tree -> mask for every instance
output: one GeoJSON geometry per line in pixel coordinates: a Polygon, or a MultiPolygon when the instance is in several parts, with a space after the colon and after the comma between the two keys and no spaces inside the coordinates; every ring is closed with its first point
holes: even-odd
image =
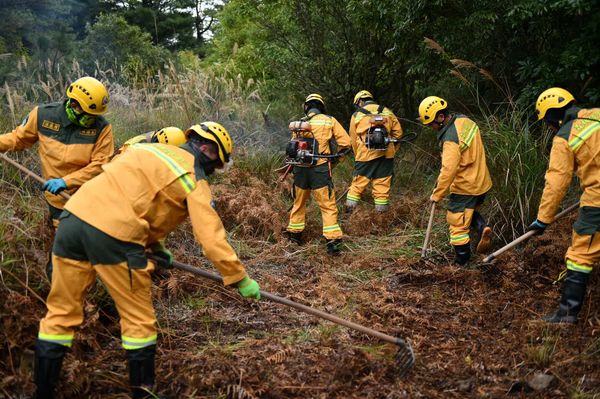
{"type": "Polygon", "coordinates": [[[138,26],[151,35],[153,44],[162,46],[173,51],[184,50],[193,50],[199,53],[204,52],[205,40],[203,35],[211,29],[215,12],[220,6],[216,0],[130,0],[126,1],[106,0],[101,5],[106,12],[122,15],[129,24],[138,26]]]}
{"type": "Polygon", "coordinates": [[[111,69],[115,71],[122,71],[130,78],[144,79],[149,75],[151,76],[168,61],[169,55],[165,49],[153,45],[149,34],[142,31],[139,27],[129,25],[125,19],[121,16],[109,14],[101,14],[96,23],[88,27],[88,33],[80,48],[78,57],[84,67],[89,71],[94,69],[98,65],[103,69],[111,69]]]}

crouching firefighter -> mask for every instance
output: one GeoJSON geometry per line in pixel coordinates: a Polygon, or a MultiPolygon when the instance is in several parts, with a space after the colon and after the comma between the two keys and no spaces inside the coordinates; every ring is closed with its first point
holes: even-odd
{"type": "Polygon", "coordinates": [[[346,204],[346,211],[351,212],[356,208],[362,194],[371,182],[375,209],[379,212],[386,212],[389,208],[389,194],[393,175],[394,157],[399,147],[399,141],[403,135],[401,126],[395,115],[386,107],[376,104],[371,93],[363,89],[355,95],[354,102],[356,109],[350,120],[350,137],[355,156],[355,165],[352,182],[347,195],[346,204]]]}
{"type": "Polygon", "coordinates": [[[188,129],[189,141],[180,147],[161,144],[134,144],[125,152],[103,167],[104,172],[88,182],[68,201],[62,214],[53,247],[54,276],[47,300],[47,314],[41,321],[35,347],[36,359],[34,375],[38,398],[50,398],[58,381],[63,357],[73,341],[75,328],[83,322],[82,304],[85,292],[99,276],[115,302],[120,318],[122,345],[126,351],[129,365],[129,376],[134,398],[146,397],[154,388],[154,373],[157,336],[156,320],[151,298],[151,273],[156,266],[146,258],[145,251],[149,250],[164,259],[162,266],[170,267],[173,255],[162,244],[164,237],[189,216],[195,236],[205,255],[217,268],[223,277],[224,284],[236,286],[242,296],[260,298],[259,284],[249,278],[244,267],[227,241],[224,228],[218,215],[211,205],[211,195],[206,176],[228,163],[232,149],[232,141],[227,131],[218,123],[206,122],[188,129]]]}
{"type": "Polygon", "coordinates": [[[288,169],[293,167],[294,183],[294,202],[287,227],[288,237],[293,241],[301,243],[305,222],[306,204],[312,192],[313,197],[319,206],[321,211],[323,226],[322,231],[326,241],[327,251],[330,255],[338,255],[341,249],[342,231],[338,223],[338,212],[332,178],[332,166],[335,159],[348,151],[350,147],[350,139],[346,131],[334,117],[325,114],[325,107],[323,99],[319,94],[309,94],[304,103],[304,112],[306,116],[300,121],[291,123],[292,139],[288,144],[286,150],[288,169]],[[335,154],[335,146],[338,152],[335,154]]]}
{"type": "Polygon", "coordinates": [[[156,131],[152,131],[135,136],[127,140],[118,151],[119,155],[129,147],[134,144],[141,143],[158,143],[179,146],[185,144],[187,140],[187,136],[184,131],[177,127],[169,126],[156,131]]]}
{"type": "Polygon", "coordinates": [[[447,102],[443,99],[435,96],[431,96],[424,99],[419,106],[419,119],[425,125],[429,125],[434,131],[438,132],[438,138],[442,147],[442,167],[437,180],[437,184],[430,198],[431,202],[440,202],[450,191],[447,215],[447,221],[449,225],[450,243],[453,247],[456,255],[455,263],[462,266],[470,260],[471,254],[470,231],[473,227],[477,234],[477,239],[475,243],[476,252],[481,253],[487,252],[491,245],[492,230],[478,210],[483,203],[487,193],[492,188],[492,181],[487,167],[484,147],[479,128],[475,122],[463,115],[450,113],[447,109],[447,102]]]}
{"type": "Polygon", "coordinates": [[[536,111],[538,119],[543,120],[556,134],[553,140],[548,167],[545,177],[545,184],[536,220],[528,227],[539,234],[543,233],[548,224],[553,222],[559,206],[571,183],[574,170],[579,179],[582,190],[578,219],[573,225],[571,244],[565,255],[566,269],[560,276],[565,276],[558,308],[553,314],[545,316],[544,320],[553,323],[565,322],[575,324],[583,304],[588,280],[594,263],[600,261],[600,108],[583,109],[574,105],[574,96],[566,90],[555,87],[542,92],[536,101],[536,111]]]}

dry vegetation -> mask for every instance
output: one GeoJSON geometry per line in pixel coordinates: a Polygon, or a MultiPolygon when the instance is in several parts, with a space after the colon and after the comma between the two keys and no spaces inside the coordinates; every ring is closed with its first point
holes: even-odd
{"type": "MultiPolygon", "coordinates": [[[[342,223],[348,235],[345,254],[335,259],[326,256],[320,237],[317,210],[311,205],[307,244],[301,247],[286,242],[280,234],[286,219],[286,197],[245,170],[235,169],[213,185],[218,208],[231,234],[230,238],[251,273],[267,290],[396,336],[409,338],[417,354],[417,365],[405,379],[397,378],[394,357],[395,348],[353,331],[324,322],[272,303],[243,300],[233,291],[176,270],[156,274],[154,292],[160,330],[160,341],[157,371],[159,393],[167,397],[281,398],[286,397],[394,398],[503,397],[511,390],[528,389],[527,383],[538,370],[556,377],[544,391],[528,393],[528,397],[592,397],[599,394],[598,347],[599,313],[596,306],[598,294],[592,290],[578,327],[553,327],[535,320],[554,306],[559,292],[550,283],[559,272],[570,229],[566,223],[553,229],[521,253],[503,257],[492,270],[454,268],[444,258],[446,247],[442,212],[436,220],[434,257],[426,262],[416,260],[426,217],[423,204],[412,198],[395,198],[389,224],[375,214],[368,203],[342,223]]],[[[7,398],[31,395],[31,351],[48,287],[43,275],[48,229],[42,216],[44,204],[35,191],[29,191],[26,183],[18,188],[4,180],[1,200],[16,212],[18,201],[26,201],[28,213],[3,214],[2,281],[0,288],[2,329],[0,333],[0,390],[7,398]],[[6,242],[24,243],[16,247],[6,242]]],[[[120,345],[117,313],[107,294],[98,283],[85,302],[86,320],[66,361],[61,386],[62,397],[124,397],[127,391],[126,362],[120,345]]],[[[180,261],[210,269],[193,242],[189,225],[183,225],[167,241],[180,261]]]]}
{"type": "MultiPolygon", "coordinates": [[[[597,273],[593,277],[580,324],[575,327],[548,326],[537,319],[554,308],[559,294],[552,282],[563,266],[563,255],[569,241],[571,219],[556,226],[522,250],[501,258],[492,269],[462,269],[450,265],[444,214],[440,209],[436,217],[431,258],[426,261],[417,260],[429,209],[425,201],[438,165],[428,146],[420,146],[399,156],[391,211],[386,217],[376,214],[367,196],[356,213],[340,217],[346,236],[343,256],[328,258],[320,235],[321,225],[316,206],[310,203],[306,231],[307,243],[299,247],[281,237],[291,202],[289,181],[279,182],[275,170],[282,165],[280,157],[255,150],[276,147],[286,132],[270,119],[257,99],[256,83],[199,74],[170,72],[161,76],[160,88],[149,85],[132,89],[112,84],[113,104],[110,116],[119,142],[132,135],[164,125],[185,126],[196,120],[219,119],[232,131],[238,149],[234,168],[227,174],[214,176],[212,188],[232,244],[253,276],[267,290],[389,334],[411,340],[418,359],[414,369],[406,378],[398,378],[394,358],[395,348],[361,334],[265,301],[257,302],[241,299],[237,293],[181,271],[162,271],[155,275],[154,295],[160,330],[157,370],[158,394],[171,398],[469,398],[537,397],[600,398],[600,320],[597,273]],[[530,381],[537,371],[555,377],[546,389],[531,392],[530,381]]],[[[49,287],[43,271],[52,233],[45,219],[47,210],[37,186],[5,165],[0,165],[0,235],[0,398],[20,398],[32,395],[32,349],[49,287]]],[[[85,301],[86,319],[64,364],[59,398],[124,398],[128,392],[125,354],[121,347],[117,313],[109,296],[98,282],[85,301]]],[[[31,102],[60,98],[64,81],[39,76],[31,82],[1,92],[8,100],[0,126],[5,132],[31,108],[31,102]]],[[[534,200],[528,197],[537,182],[523,183],[527,205],[514,202],[515,194],[499,188],[487,211],[507,237],[520,229],[534,200]]],[[[210,269],[194,241],[189,224],[183,224],[167,241],[179,261],[210,269]]],[[[515,158],[522,142],[498,152],[504,136],[500,128],[494,132],[498,170],[505,164],[520,168],[528,161],[515,158]]],[[[343,163],[335,169],[337,194],[342,194],[350,179],[351,165],[343,163]]],[[[34,151],[13,156],[32,169],[39,170],[34,151]]],[[[506,187],[522,182],[507,174],[506,187]]],[[[433,142],[425,135],[418,143],[433,142]]]]}

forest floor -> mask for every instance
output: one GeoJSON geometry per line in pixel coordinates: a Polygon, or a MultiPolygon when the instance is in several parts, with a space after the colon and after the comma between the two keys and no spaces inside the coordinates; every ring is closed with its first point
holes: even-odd
{"type": "MultiPolygon", "coordinates": [[[[390,213],[379,216],[366,201],[351,216],[341,215],[341,223],[346,235],[344,253],[337,257],[327,256],[320,234],[321,224],[317,208],[311,202],[303,246],[288,242],[281,233],[286,224],[289,199],[281,195],[286,186],[272,187],[247,172],[235,169],[213,186],[218,210],[229,233],[232,244],[263,289],[411,342],[417,362],[408,375],[399,378],[393,345],[273,303],[242,299],[235,291],[178,270],[155,273],[154,300],[160,330],[157,361],[157,393],[168,398],[488,398],[523,397],[600,398],[600,320],[598,274],[594,273],[578,326],[547,325],[539,317],[554,310],[558,300],[560,285],[551,284],[564,266],[563,257],[570,240],[572,218],[552,226],[543,236],[496,260],[492,268],[480,268],[476,258],[467,269],[452,266],[443,210],[436,214],[432,256],[424,261],[419,256],[429,209],[425,200],[394,196],[390,213]]],[[[10,222],[1,226],[5,249],[0,277],[0,398],[30,397],[34,389],[32,381],[33,345],[49,287],[43,271],[50,242],[49,229],[41,216],[34,224],[16,209],[11,209],[10,222]],[[12,240],[18,229],[26,230],[30,240],[12,240]]],[[[128,394],[128,375],[116,309],[100,282],[89,292],[85,304],[86,318],[64,363],[58,398],[125,398],[128,394]]],[[[166,241],[179,261],[212,270],[194,241],[190,224],[184,224],[166,241]]],[[[18,194],[9,187],[2,195],[3,204],[12,203],[18,194]]]]}

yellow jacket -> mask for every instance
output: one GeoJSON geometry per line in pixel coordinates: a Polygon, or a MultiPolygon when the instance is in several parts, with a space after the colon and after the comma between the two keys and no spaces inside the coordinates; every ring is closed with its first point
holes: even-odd
{"type": "MultiPolygon", "coordinates": [[[[43,179],[62,178],[68,187],[67,193],[72,193],[84,183],[101,172],[101,166],[109,160],[114,150],[112,127],[103,117],[97,117],[95,125],[89,128],[84,128],[73,123],[67,118],[64,101],[35,107],[20,125],[10,133],[0,135],[0,152],[9,151],[18,151],[29,148],[39,141],[39,153],[43,179]]],[[[56,208],[62,209],[66,201],[62,196],[50,194],[47,190],[44,194],[48,202],[56,208]]]]}
{"type": "Polygon", "coordinates": [[[583,193],[580,199],[580,206],[587,206],[600,207],[600,108],[584,109],[573,106],[566,112],[563,124],[554,138],[550,155],[549,165],[545,177],[545,185],[540,204],[537,218],[544,223],[552,223],[559,206],[572,180],[574,170],[579,179],[583,193]]]}
{"type": "Polygon", "coordinates": [[[154,131],[149,131],[151,132],[144,133],[133,137],[129,139],[117,150],[117,154],[121,154],[123,152],[129,147],[134,144],[143,143],[151,143],[152,136],[154,133],[154,131]]]}
{"type": "MultiPolygon", "coordinates": [[[[399,148],[399,144],[389,145],[386,151],[370,150],[366,147],[365,141],[367,132],[370,126],[368,120],[372,117],[359,109],[352,116],[350,122],[350,137],[356,161],[366,162],[384,156],[389,159],[394,157],[396,152],[399,148]]],[[[403,134],[401,126],[397,118],[387,107],[384,106],[380,114],[388,117],[385,126],[390,137],[394,139],[400,139],[403,134]]],[[[378,114],[379,105],[370,101],[362,108],[372,114],[378,114]]]]}
{"type": "Polygon", "coordinates": [[[491,178],[487,167],[484,147],[479,129],[475,122],[463,115],[452,115],[450,122],[438,133],[438,138],[442,144],[442,166],[437,181],[437,185],[432,194],[432,199],[437,203],[449,193],[468,195],[480,195],[489,191],[492,186],[491,178]]]}
{"type": "MultiPolygon", "coordinates": [[[[347,132],[337,120],[333,117],[310,110],[308,114],[307,122],[311,124],[311,133],[306,133],[302,136],[306,138],[312,138],[313,136],[318,143],[319,154],[323,155],[327,155],[331,154],[330,143],[332,139],[336,140],[338,153],[339,152],[350,147],[350,138],[347,132]]],[[[319,158],[313,167],[328,162],[328,160],[324,158],[319,158]]]]}
{"type": "Polygon", "coordinates": [[[189,145],[178,147],[161,144],[135,144],[111,162],[103,166],[104,172],[84,185],[66,204],[66,209],[89,224],[118,240],[135,243],[148,247],[163,239],[189,216],[191,220],[195,238],[201,246],[205,255],[218,269],[223,276],[226,285],[232,284],[241,280],[247,275],[245,269],[227,240],[226,234],[220,218],[211,205],[211,192],[203,170],[195,168],[195,158],[189,145]]]}

